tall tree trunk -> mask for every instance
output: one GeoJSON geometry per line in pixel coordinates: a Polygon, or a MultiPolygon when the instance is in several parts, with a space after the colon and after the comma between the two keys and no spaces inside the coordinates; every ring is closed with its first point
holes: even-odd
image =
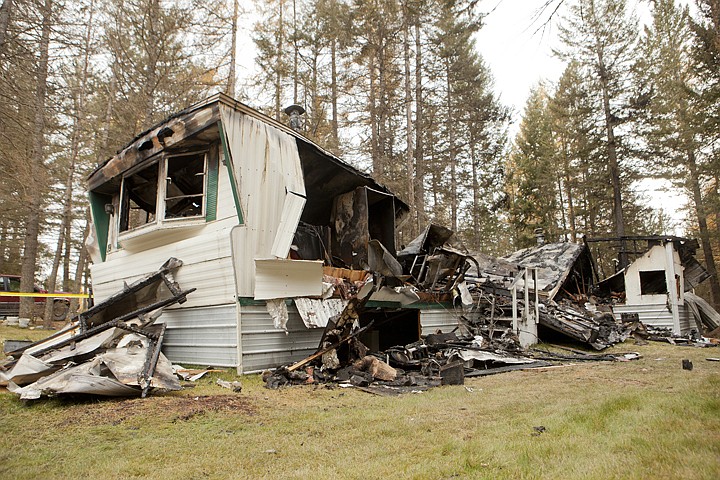
{"type": "MultiPolygon", "coordinates": [[[[613,116],[610,106],[610,91],[607,67],[604,57],[603,45],[600,44],[598,39],[595,39],[595,53],[597,57],[597,64],[601,89],[604,118],[604,126],[607,137],[607,151],[608,163],[610,171],[610,177],[613,190],[614,218],[617,237],[625,237],[625,230],[619,166],[613,116]]],[[[621,269],[629,265],[626,244],[625,240],[621,240],[620,261],[619,268],[621,269]]],[[[591,2],[591,15],[595,21],[601,21],[595,17],[594,6],[594,2],[591,2]]]]}
{"type": "Polygon", "coordinates": [[[384,30],[381,23],[379,30],[380,45],[377,51],[377,78],[378,82],[376,111],[377,115],[378,131],[378,150],[380,156],[378,160],[382,163],[382,171],[385,172],[388,158],[388,111],[387,92],[388,94],[386,59],[385,56],[385,43],[384,30]]]}
{"type": "Polygon", "coordinates": [[[284,0],[279,0],[279,6],[278,35],[276,49],[276,60],[277,64],[276,66],[275,91],[275,119],[280,122],[281,102],[282,76],[282,61],[284,37],[283,12],[284,14],[284,0]]]}
{"type": "Polygon", "coordinates": [[[479,211],[480,199],[479,184],[478,171],[476,161],[476,146],[474,136],[471,129],[469,141],[472,182],[473,212],[472,216],[473,232],[474,236],[479,234],[480,227],[479,222],[479,211]]]}
{"type": "MultiPolygon", "coordinates": [[[[83,272],[85,272],[87,263],[88,255],[87,249],[85,244],[89,235],[91,226],[90,215],[89,207],[85,213],[85,226],[78,261],[75,272],[74,279],[74,286],[73,293],[81,293],[83,290],[83,281],[82,283],[83,272]]],[[[79,299],[73,297],[70,304],[69,314],[73,315],[77,313],[79,304],[79,299]]]]}
{"type": "Polygon", "coordinates": [[[375,60],[373,53],[369,53],[368,58],[369,82],[369,102],[368,109],[370,118],[371,132],[371,153],[373,168],[373,174],[376,180],[382,181],[384,177],[383,166],[381,159],[378,125],[378,108],[377,104],[375,60]]]}
{"type": "MultiPolygon", "coordinates": [[[[406,150],[405,154],[406,158],[407,190],[408,188],[407,197],[412,212],[414,208],[415,195],[414,190],[415,179],[412,112],[412,95],[410,65],[409,12],[406,0],[403,6],[403,48],[405,100],[406,126],[406,150]]],[[[411,222],[410,231],[411,238],[415,238],[418,232],[415,222],[411,222]]]]}
{"type": "Polygon", "coordinates": [[[12,13],[13,5],[13,0],[4,0],[2,6],[0,6],[0,57],[2,56],[5,50],[5,45],[8,27],[12,13]]]}
{"type": "MultiPolygon", "coordinates": [[[[76,97],[71,141],[70,164],[62,202],[63,208],[62,221],[55,252],[51,272],[48,278],[48,289],[51,293],[56,290],[57,274],[64,244],[66,253],[64,257],[64,273],[63,278],[66,285],[69,279],[69,254],[71,245],[70,238],[73,206],[72,197],[76,165],[78,160],[81,128],[81,121],[84,116],[85,97],[87,92],[87,84],[89,65],[89,57],[91,45],[94,9],[94,0],[90,4],[89,16],[85,32],[83,61],[80,82],[80,89],[76,97]]],[[[45,308],[44,320],[46,326],[51,326],[53,318],[53,302],[47,301],[45,308]]]]}
{"type": "Polygon", "coordinates": [[[331,120],[333,148],[335,149],[339,149],[338,116],[338,97],[337,74],[337,51],[336,53],[337,45],[337,40],[334,36],[331,41],[331,100],[332,116],[331,120]]]}
{"type": "Polygon", "coordinates": [[[565,181],[566,195],[568,203],[568,218],[570,229],[571,241],[576,244],[577,241],[577,232],[574,200],[572,190],[570,183],[570,177],[569,170],[566,166],[565,173],[565,181]]]}
{"type": "Polygon", "coordinates": [[[448,160],[450,168],[450,189],[451,227],[453,231],[457,232],[458,228],[458,224],[457,220],[458,214],[457,189],[457,179],[455,151],[455,128],[453,115],[452,100],[451,70],[449,60],[446,60],[446,66],[447,110],[447,116],[446,120],[447,124],[448,140],[448,160]]]}
{"type": "MultiPolygon", "coordinates": [[[[116,82],[115,76],[111,77],[108,89],[108,101],[105,114],[104,125],[100,149],[96,149],[103,156],[108,153],[109,140],[109,136],[112,120],[116,82]]],[[[98,156],[95,162],[99,164],[105,159],[98,156]]]]}
{"type": "Polygon", "coordinates": [[[236,73],[236,60],[237,38],[238,7],[238,0],[233,0],[233,11],[231,31],[230,63],[229,68],[227,88],[227,94],[231,97],[235,97],[236,73]]]}
{"type": "MultiPolygon", "coordinates": [[[[561,214],[562,229],[563,241],[567,241],[568,224],[567,219],[567,215],[565,205],[565,201],[563,193],[563,177],[557,174],[556,179],[558,194],[559,206],[561,214]]],[[[552,221],[552,215],[551,218],[548,218],[548,225],[555,227],[555,222],[552,221]]],[[[547,232],[550,234],[554,234],[556,232],[547,232]]],[[[551,211],[550,214],[555,213],[551,211]]]]}
{"type": "MultiPolygon", "coordinates": [[[[52,0],[45,0],[42,10],[42,22],[34,104],[35,112],[33,130],[33,145],[30,159],[31,170],[34,174],[28,180],[30,186],[29,190],[28,211],[24,241],[24,248],[22,260],[20,292],[33,292],[38,249],[40,225],[40,219],[42,207],[42,186],[44,182],[45,108],[47,85],[50,35],[51,30],[52,0]]],[[[20,316],[24,318],[32,318],[34,299],[30,297],[23,297],[20,303],[20,316]]]]}
{"type": "Polygon", "coordinates": [[[293,60],[293,103],[298,105],[299,101],[298,88],[299,84],[298,77],[299,77],[298,64],[298,59],[299,55],[297,26],[296,5],[297,0],[293,0],[292,9],[293,7],[293,51],[294,55],[293,60]]]}
{"type": "MultiPolygon", "coordinates": [[[[73,221],[72,208],[68,213],[68,220],[63,219],[64,227],[64,233],[65,241],[64,252],[62,256],[63,261],[62,290],[67,291],[69,290],[70,280],[70,268],[72,248],[72,219],[73,221]]],[[[69,202],[72,206],[72,197],[69,202]]]]}
{"type": "Polygon", "coordinates": [[[425,173],[423,136],[424,132],[423,115],[422,63],[422,55],[421,32],[419,22],[420,21],[416,20],[415,27],[415,97],[416,107],[415,130],[415,196],[414,203],[416,211],[416,224],[418,233],[424,227],[426,222],[425,215],[425,197],[424,174],[425,173]]]}
{"type": "Polygon", "coordinates": [[[717,271],[714,259],[713,253],[707,221],[707,214],[703,199],[699,178],[695,154],[694,150],[687,151],[687,164],[689,176],[688,180],[691,186],[698,223],[700,237],[707,270],[711,276],[708,280],[710,283],[712,298],[715,308],[720,308],[720,283],[717,277],[717,271]]]}
{"type": "Polygon", "coordinates": [[[0,219],[0,272],[5,271],[5,263],[6,253],[8,242],[8,236],[7,225],[4,219],[0,219]]]}

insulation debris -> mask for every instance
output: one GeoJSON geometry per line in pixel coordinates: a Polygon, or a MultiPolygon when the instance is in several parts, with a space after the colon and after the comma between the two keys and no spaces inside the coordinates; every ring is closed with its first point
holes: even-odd
{"type": "Polygon", "coordinates": [[[9,353],[12,359],[0,367],[0,383],[26,401],[61,394],[88,394],[106,396],[146,396],[152,389],[177,390],[181,388],[170,363],[161,352],[166,324],[155,323],[165,307],[183,302],[194,289],[182,290],[173,279],[172,273],[183,264],[172,257],[158,271],[135,282],[85,312],[79,314],[69,326],[48,338],[31,344],[9,353]]]}

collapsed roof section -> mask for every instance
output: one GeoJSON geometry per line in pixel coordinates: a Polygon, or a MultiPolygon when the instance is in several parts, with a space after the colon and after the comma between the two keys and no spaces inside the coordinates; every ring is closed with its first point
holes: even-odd
{"type": "Polygon", "coordinates": [[[549,243],[517,251],[501,259],[522,268],[537,268],[537,284],[541,295],[549,300],[553,300],[559,293],[574,294],[587,294],[592,283],[592,259],[588,250],[585,245],[566,242],[562,243],[549,243]]]}

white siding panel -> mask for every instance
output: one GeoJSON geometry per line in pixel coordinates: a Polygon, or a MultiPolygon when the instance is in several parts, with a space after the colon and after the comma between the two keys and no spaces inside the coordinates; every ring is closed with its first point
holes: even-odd
{"type": "Polygon", "coordinates": [[[230,183],[230,178],[231,172],[223,158],[224,154],[221,149],[218,177],[217,209],[216,216],[217,220],[232,219],[234,224],[236,224],[238,220],[235,202],[233,196],[232,187],[230,183]]]}
{"type": "Polygon", "coordinates": [[[286,258],[289,253],[293,238],[298,226],[304,207],[306,201],[305,197],[289,190],[286,194],[277,233],[272,246],[271,253],[278,258],[286,258]]]}
{"type": "Polygon", "coordinates": [[[319,344],[324,329],[310,329],[306,328],[294,306],[288,306],[289,318],[287,325],[288,334],[274,328],[273,322],[264,305],[240,306],[242,357],[241,373],[248,373],[270,368],[300,360],[315,352],[319,344]]]}
{"type": "Polygon", "coordinates": [[[434,333],[438,330],[447,333],[453,331],[459,324],[459,318],[462,314],[462,311],[457,311],[450,307],[446,308],[420,309],[421,335],[426,335],[434,333]]]}
{"type": "Polygon", "coordinates": [[[233,247],[236,273],[238,277],[238,297],[252,297],[254,289],[254,258],[271,258],[273,245],[280,228],[286,192],[293,192],[304,197],[305,191],[303,175],[295,138],[280,130],[225,106],[221,106],[221,116],[231,157],[245,225],[233,231],[233,247]]]}
{"type": "MultiPolygon", "coordinates": [[[[231,303],[235,302],[232,265],[230,253],[230,222],[225,221],[225,228],[211,229],[209,224],[202,234],[163,246],[143,251],[129,253],[123,250],[114,253],[103,263],[91,266],[93,285],[96,302],[101,301],[122,288],[123,282],[130,283],[147,274],[156,271],[169,257],[175,257],[183,261],[183,266],[178,269],[176,278],[183,289],[195,288],[199,289],[189,296],[185,307],[231,303]]],[[[224,222],[213,222],[213,226],[222,226],[224,222]]]]}
{"type": "Polygon", "coordinates": [[[166,310],[160,318],[167,326],[163,346],[163,352],[172,362],[225,367],[237,367],[237,310],[235,304],[211,307],[166,310]]]}
{"type": "MultiPolygon", "coordinates": [[[[637,313],[641,322],[646,325],[673,329],[673,321],[671,312],[668,309],[667,304],[663,304],[645,305],[617,305],[613,306],[613,312],[618,321],[623,313],[637,313]]],[[[688,308],[684,305],[679,305],[679,312],[681,331],[673,333],[686,334],[696,327],[691,320],[688,308]]]]}
{"type": "Polygon", "coordinates": [[[255,263],[254,260],[256,237],[250,226],[240,225],[232,228],[231,235],[232,259],[234,270],[236,289],[237,297],[253,298],[254,294],[255,263]]]}
{"type": "Polygon", "coordinates": [[[255,266],[256,273],[254,299],[259,300],[311,296],[318,296],[322,295],[323,261],[272,259],[255,259],[255,266]]]}

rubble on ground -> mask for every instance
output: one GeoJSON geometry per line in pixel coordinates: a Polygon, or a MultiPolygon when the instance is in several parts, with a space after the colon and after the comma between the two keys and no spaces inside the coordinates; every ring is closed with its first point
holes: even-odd
{"type": "Polygon", "coordinates": [[[185,301],[187,295],[196,289],[181,290],[171,275],[183,263],[172,257],[156,272],[137,281],[77,316],[70,325],[47,338],[10,352],[11,360],[0,366],[0,383],[25,400],[30,400],[63,394],[89,394],[107,396],[146,396],[152,389],[177,390],[181,388],[170,363],[161,352],[165,328],[165,323],[155,323],[165,307],[185,301]]]}
{"type": "Polygon", "coordinates": [[[352,386],[374,394],[385,395],[422,391],[436,386],[465,384],[463,379],[516,370],[551,366],[571,360],[624,361],[640,358],[638,353],[605,355],[577,354],[570,356],[524,350],[510,328],[495,333],[487,323],[466,321],[454,332],[429,334],[412,343],[372,353],[359,339],[360,335],[372,327],[372,322],[360,328],[360,315],[375,286],[370,289],[361,289],[362,297],[353,297],[341,314],[329,321],[317,351],[301,361],[263,373],[263,380],[268,388],[274,389],[292,385],[335,383],[339,386],[352,386]]]}

